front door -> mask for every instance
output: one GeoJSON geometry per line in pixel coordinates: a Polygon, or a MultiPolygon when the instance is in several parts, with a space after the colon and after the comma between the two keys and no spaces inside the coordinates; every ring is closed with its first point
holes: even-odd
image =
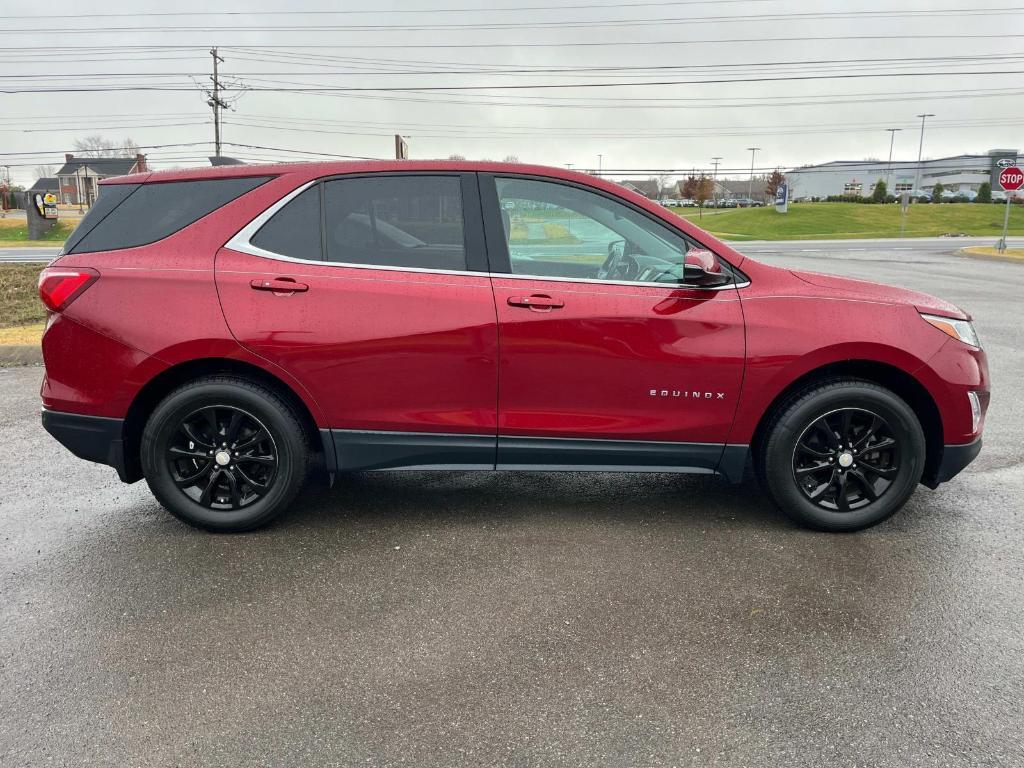
{"type": "Polygon", "coordinates": [[[217,286],[230,329],[241,344],[291,374],[307,388],[329,421],[341,469],[431,466],[493,467],[496,436],[497,334],[492,291],[487,274],[476,179],[473,174],[430,175],[404,174],[330,178],[296,191],[241,232],[217,255],[217,286]]]}
{"type": "Polygon", "coordinates": [[[717,467],[735,411],[742,378],[745,352],[743,318],[735,284],[709,289],[681,283],[685,252],[696,245],[682,234],[610,196],[575,185],[528,177],[481,177],[489,247],[496,262],[504,261],[505,275],[494,275],[493,284],[500,327],[498,468],[533,467],[552,469],[584,466],[623,470],[639,466],[711,471],[717,467]]]}

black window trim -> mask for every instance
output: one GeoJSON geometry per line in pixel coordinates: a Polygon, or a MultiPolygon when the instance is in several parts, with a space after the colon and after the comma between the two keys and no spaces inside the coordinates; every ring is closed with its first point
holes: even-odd
{"type": "Polygon", "coordinates": [[[225,248],[259,257],[299,264],[399,272],[486,276],[491,272],[486,245],[478,179],[476,173],[463,171],[390,171],[349,174],[336,174],[313,179],[294,189],[254,218],[225,244],[225,248]],[[459,178],[462,203],[464,245],[467,263],[467,270],[448,270],[432,268],[395,266],[327,261],[323,257],[327,253],[326,234],[326,209],[324,184],[331,181],[365,178],[407,178],[412,176],[459,178]],[[273,216],[295,198],[314,185],[321,185],[321,260],[316,260],[293,257],[267,250],[253,244],[251,240],[273,216]]]}
{"type": "Polygon", "coordinates": [[[750,285],[749,277],[719,253],[699,240],[629,201],[597,188],[565,179],[533,174],[503,173],[479,173],[479,184],[483,209],[484,224],[492,275],[509,279],[536,280],[559,282],[638,287],[657,287],[672,290],[689,290],[718,291],[744,288],[750,285]],[[544,182],[565,186],[598,195],[628,208],[650,221],[670,230],[679,236],[714,254],[722,263],[733,278],[732,282],[719,286],[703,286],[679,283],[608,280],[604,279],[514,274],[511,270],[511,263],[500,212],[500,203],[495,182],[496,178],[505,178],[544,182]]]}

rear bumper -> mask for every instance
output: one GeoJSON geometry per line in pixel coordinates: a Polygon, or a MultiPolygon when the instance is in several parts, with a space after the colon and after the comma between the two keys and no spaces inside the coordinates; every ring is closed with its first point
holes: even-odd
{"type": "Polygon", "coordinates": [[[122,437],[123,419],[83,415],[44,409],[41,416],[44,429],[73,454],[79,458],[113,467],[122,481],[133,482],[139,479],[138,471],[129,467],[125,457],[122,437]]]}
{"type": "Polygon", "coordinates": [[[982,438],[978,437],[974,442],[961,445],[947,445],[943,447],[941,458],[934,470],[923,478],[921,482],[928,487],[934,489],[940,484],[950,480],[958,474],[976,458],[982,448],[982,438]]]}

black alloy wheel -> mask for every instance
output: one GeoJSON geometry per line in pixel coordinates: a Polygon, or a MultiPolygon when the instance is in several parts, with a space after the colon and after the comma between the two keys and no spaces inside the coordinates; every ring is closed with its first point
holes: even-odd
{"type": "Polygon", "coordinates": [[[197,409],[181,419],[178,429],[167,448],[166,457],[173,482],[193,501],[210,509],[234,510],[247,506],[268,493],[276,477],[278,462],[277,448],[269,431],[255,416],[239,408],[226,405],[211,405],[197,409]]]}
{"type": "Polygon", "coordinates": [[[240,376],[223,374],[205,376],[188,382],[166,395],[149,416],[141,435],[140,456],[144,475],[155,497],[172,514],[191,525],[219,532],[247,531],[265,525],[286,510],[304,485],[314,456],[311,447],[311,434],[295,401],[284,391],[240,376]]]}
{"type": "Polygon", "coordinates": [[[758,477],[780,510],[797,522],[810,528],[838,532],[859,530],[881,522],[899,510],[912,495],[924,472],[927,445],[924,431],[915,410],[896,393],[878,383],[850,377],[827,379],[807,386],[774,409],[755,448],[755,468],[758,477]]]}
{"type": "Polygon", "coordinates": [[[900,445],[888,423],[875,413],[859,408],[844,408],[825,414],[810,424],[797,440],[792,460],[794,479],[808,500],[829,511],[848,512],[859,509],[881,498],[891,487],[899,471],[900,445]]]}

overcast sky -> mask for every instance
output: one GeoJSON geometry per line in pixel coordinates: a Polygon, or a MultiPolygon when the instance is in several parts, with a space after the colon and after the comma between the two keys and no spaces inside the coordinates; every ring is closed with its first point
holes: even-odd
{"type": "MultiPolygon", "coordinates": [[[[393,157],[393,133],[407,135],[412,157],[503,158],[588,169],[601,165],[613,177],[652,175],[618,169],[707,168],[717,155],[727,176],[749,172],[752,146],[758,146],[757,168],[888,157],[890,127],[897,127],[894,159],[917,159],[920,113],[934,113],[925,132],[924,156],[935,157],[1024,145],[1024,3],[1002,0],[930,2],[735,0],[624,3],[604,0],[493,0],[491,9],[463,0],[328,3],[221,0],[217,3],[96,0],[86,3],[41,6],[4,0],[0,28],[0,79],[5,91],[50,90],[46,93],[0,93],[0,163],[9,163],[14,182],[32,183],[36,164],[59,165],[77,138],[97,133],[146,145],[212,143],[211,115],[197,84],[209,85],[210,45],[220,46],[224,79],[253,89],[226,92],[235,109],[225,115],[224,153],[250,159],[299,159],[306,152],[374,157],[393,157]],[[286,93],[263,88],[334,89],[286,93]],[[542,84],[574,87],[497,89],[542,84]]],[[[199,164],[213,149],[211,144],[145,149],[155,167],[199,164]]]]}

